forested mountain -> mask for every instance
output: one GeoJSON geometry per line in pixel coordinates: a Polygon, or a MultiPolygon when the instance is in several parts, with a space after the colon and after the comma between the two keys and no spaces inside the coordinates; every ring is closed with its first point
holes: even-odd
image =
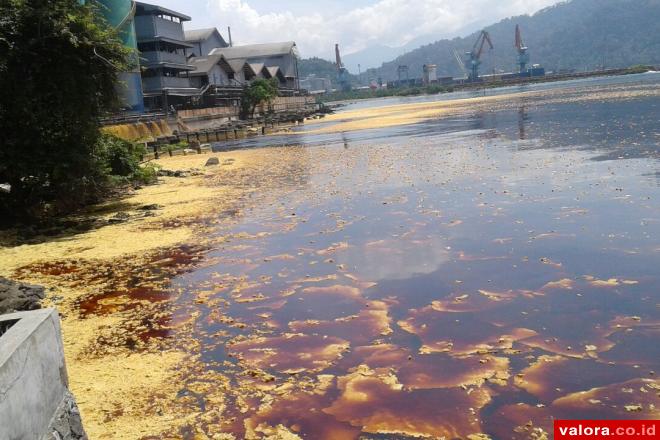
{"type": "Polygon", "coordinates": [[[322,78],[333,78],[337,75],[334,63],[317,57],[312,58],[303,59],[298,62],[299,77],[304,78],[310,75],[315,75],[322,78]]]}
{"type": "MultiPolygon", "coordinates": [[[[521,25],[524,42],[529,48],[531,63],[544,65],[548,70],[554,71],[563,69],[592,70],[601,68],[626,67],[636,64],[660,64],[660,0],[570,0],[542,10],[530,16],[526,15],[503,20],[486,28],[491,36],[496,49],[483,55],[482,72],[503,71],[513,71],[515,67],[516,51],[514,47],[515,24],[521,25]]],[[[403,55],[377,69],[370,69],[365,76],[371,78],[396,79],[398,65],[408,65],[410,77],[421,77],[423,65],[429,63],[438,64],[438,76],[460,76],[461,72],[453,54],[455,48],[465,59],[465,52],[469,51],[478,37],[478,32],[465,37],[439,41],[419,48],[403,55]]],[[[301,63],[301,75],[312,73],[334,79],[333,63],[317,59],[301,63]]]]}
{"type": "MultiPolygon", "coordinates": [[[[303,59],[299,61],[298,68],[300,78],[305,78],[310,75],[315,75],[320,78],[326,78],[331,80],[334,87],[337,87],[337,70],[334,63],[320,58],[315,57],[313,58],[303,59]]],[[[352,82],[357,83],[357,75],[350,75],[352,82]]]]}

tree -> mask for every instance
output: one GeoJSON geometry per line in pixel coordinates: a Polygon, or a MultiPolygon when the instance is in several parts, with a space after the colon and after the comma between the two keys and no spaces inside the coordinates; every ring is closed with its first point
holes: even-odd
{"type": "Polygon", "coordinates": [[[270,104],[274,98],[278,96],[278,84],[277,79],[273,78],[268,80],[264,79],[258,79],[254,81],[244,89],[241,102],[241,119],[246,119],[253,117],[256,107],[262,103],[266,103],[270,104]]]}
{"type": "Polygon", "coordinates": [[[89,201],[97,196],[104,180],[104,153],[100,144],[100,120],[107,110],[114,108],[119,103],[115,87],[119,72],[127,69],[130,51],[123,46],[117,34],[101,16],[94,1],[82,6],[78,0],[3,0],[0,4],[0,134],[0,184],[10,184],[10,192],[0,193],[0,214],[3,220],[33,219],[48,213],[65,210],[89,201]]]}
{"type": "MultiPolygon", "coordinates": [[[[330,80],[333,87],[337,88],[339,84],[337,80],[338,76],[337,68],[334,62],[328,61],[314,56],[313,58],[303,59],[299,61],[299,73],[301,78],[305,78],[311,75],[314,75],[319,78],[325,78],[330,80]]],[[[358,75],[347,73],[351,83],[356,85],[359,84],[359,80],[358,75]]]]}

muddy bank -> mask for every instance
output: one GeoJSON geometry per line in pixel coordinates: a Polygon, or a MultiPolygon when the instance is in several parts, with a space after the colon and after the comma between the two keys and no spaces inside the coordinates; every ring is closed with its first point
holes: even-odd
{"type": "MultiPolygon", "coordinates": [[[[77,219],[99,226],[86,231],[65,231],[53,237],[35,237],[28,243],[0,248],[1,273],[8,277],[45,286],[48,292],[44,305],[57,307],[61,313],[63,335],[72,392],[78,397],[81,412],[90,438],[139,438],[147,433],[160,432],[165,423],[160,416],[149,421],[144,405],[152,405],[154,390],[166,390],[176,374],[176,366],[185,357],[182,352],[174,349],[149,352],[138,335],[159,334],[157,312],[148,313],[133,303],[135,297],[125,293],[149,276],[143,271],[166,260],[175,266],[180,262],[173,254],[165,254],[163,250],[173,249],[191,239],[204,225],[195,223],[211,201],[232,197],[222,191],[211,191],[203,185],[204,175],[185,178],[163,178],[159,184],[145,188],[119,202],[114,201],[91,209],[86,218],[77,219]],[[100,304],[87,308],[114,311],[89,317],[83,304],[100,304]],[[123,274],[133,274],[133,280],[124,280],[130,287],[118,280],[123,274]],[[133,342],[143,345],[140,350],[130,349],[133,342]],[[154,207],[146,211],[143,206],[154,207]],[[136,307],[141,310],[132,315],[136,307]]],[[[7,285],[3,307],[35,307],[36,299],[44,297],[44,289],[7,285]]],[[[166,164],[167,168],[186,170],[203,167],[206,156],[183,158],[186,162],[181,166],[166,164]]],[[[17,240],[8,230],[6,239],[17,240]]],[[[172,424],[175,416],[168,418],[172,424]]]]}
{"type": "MultiPolygon", "coordinates": [[[[234,152],[229,154],[199,155],[168,158],[158,161],[172,176],[161,178],[158,184],[144,188],[119,201],[113,201],[90,209],[88,213],[71,221],[83,221],[96,226],[88,230],[64,230],[56,236],[33,237],[23,244],[12,231],[4,231],[3,242],[14,244],[0,248],[0,275],[45,286],[47,294],[43,305],[57,307],[62,317],[62,329],[72,392],[76,395],[89,438],[136,439],[169,432],[173,436],[160,438],[179,438],[179,430],[198,411],[191,411],[189,398],[179,395],[186,376],[195,368],[198,353],[194,350],[195,342],[187,336],[196,316],[173,312],[174,305],[182,292],[172,290],[170,280],[195,266],[210,247],[232,239],[210,234],[217,226],[236,216],[236,203],[246,197],[258,182],[253,180],[252,167],[264,165],[256,152],[234,152]],[[218,185],[212,179],[218,172],[233,176],[226,184],[218,185]],[[209,157],[221,158],[216,166],[204,167],[209,157]]],[[[32,305],[33,290],[12,287],[10,291],[24,294],[13,295],[11,304],[32,305]]]]}

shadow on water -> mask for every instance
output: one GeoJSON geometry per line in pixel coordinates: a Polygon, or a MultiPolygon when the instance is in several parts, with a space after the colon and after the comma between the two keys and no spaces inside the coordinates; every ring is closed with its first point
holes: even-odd
{"type": "Polygon", "coordinates": [[[45,224],[26,225],[15,225],[6,229],[0,229],[0,246],[18,246],[26,244],[30,245],[62,240],[70,238],[111,225],[125,222],[131,219],[136,219],[151,216],[151,207],[127,202],[121,199],[116,199],[102,204],[92,206],[78,213],[74,216],[51,218],[45,224]]]}

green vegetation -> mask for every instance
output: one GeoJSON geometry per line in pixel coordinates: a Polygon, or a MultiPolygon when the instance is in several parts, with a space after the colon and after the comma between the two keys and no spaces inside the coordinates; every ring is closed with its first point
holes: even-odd
{"type": "Polygon", "coordinates": [[[390,89],[375,89],[377,90],[367,89],[353,90],[349,92],[343,92],[339,91],[319,96],[321,102],[328,102],[348,100],[365,99],[389,97],[398,96],[402,97],[411,96],[416,96],[425,94],[429,95],[452,92],[454,88],[435,85],[430,85],[423,87],[414,87],[390,89]]]}
{"type": "Polygon", "coordinates": [[[144,144],[138,144],[126,141],[113,135],[107,134],[103,134],[97,143],[98,149],[100,167],[102,167],[103,174],[110,177],[111,181],[116,185],[125,185],[137,183],[151,183],[155,181],[157,177],[157,168],[151,164],[144,166],[140,165],[147,151],[144,144]]]}
{"type": "MultiPolygon", "coordinates": [[[[657,37],[660,32],[660,3],[656,0],[570,0],[544,9],[531,16],[523,16],[506,19],[486,28],[491,35],[495,48],[492,52],[487,51],[483,58],[482,73],[489,73],[515,70],[516,52],[514,45],[514,33],[516,23],[522,27],[524,43],[529,47],[532,63],[542,64],[550,71],[577,71],[598,70],[604,68],[623,68],[637,64],[655,65],[660,63],[660,41],[657,37]]],[[[371,78],[381,77],[385,80],[397,79],[397,66],[409,65],[410,77],[422,77],[422,65],[430,63],[438,64],[438,76],[463,76],[453,54],[454,49],[465,58],[465,53],[471,49],[477,38],[477,32],[466,37],[439,41],[419,48],[405,54],[377,69],[370,69],[366,75],[371,78]]]]}
{"type": "Polygon", "coordinates": [[[190,147],[190,144],[186,141],[184,140],[174,144],[168,144],[163,147],[163,149],[167,152],[169,156],[173,156],[173,152],[181,150],[186,149],[190,147]]]}
{"type": "MultiPolygon", "coordinates": [[[[326,78],[331,81],[333,88],[338,88],[337,77],[337,70],[334,63],[317,57],[299,60],[299,74],[301,78],[305,78],[310,75],[314,75],[319,78],[326,78]]],[[[352,84],[357,85],[358,83],[358,75],[349,74],[350,79],[352,84]]]]}
{"type": "Polygon", "coordinates": [[[243,93],[241,101],[241,110],[240,115],[241,119],[247,119],[253,117],[256,107],[262,104],[270,105],[273,99],[278,96],[278,84],[277,79],[273,78],[271,79],[258,79],[254,81],[249,85],[245,87],[243,93]]]}
{"type": "Polygon", "coordinates": [[[119,180],[149,180],[153,170],[141,170],[137,163],[141,152],[134,146],[100,134],[100,118],[119,103],[115,87],[118,73],[127,68],[131,53],[123,46],[115,32],[101,17],[94,3],[81,6],[77,0],[4,0],[0,5],[0,170],[0,221],[7,222],[41,220],[57,214],[67,213],[85,204],[99,200],[119,180]]]}
{"type": "Polygon", "coordinates": [[[632,66],[627,69],[627,73],[632,74],[645,73],[649,71],[655,70],[655,66],[643,65],[636,65],[632,66]]]}

